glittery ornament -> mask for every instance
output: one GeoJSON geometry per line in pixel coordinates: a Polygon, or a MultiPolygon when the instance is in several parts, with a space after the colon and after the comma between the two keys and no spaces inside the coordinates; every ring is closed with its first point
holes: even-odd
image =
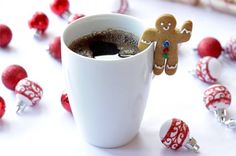
{"type": "Polygon", "coordinates": [[[5,113],[5,103],[4,99],[0,96],[0,120],[2,118],[5,113]]]}
{"type": "Polygon", "coordinates": [[[8,89],[15,90],[15,87],[20,80],[25,78],[27,77],[27,73],[25,69],[21,66],[17,65],[14,64],[9,66],[3,71],[2,76],[2,81],[3,83],[8,89]]]}
{"type": "Polygon", "coordinates": [[[28,22],[29,27],[35,29],[36,31],[36,35],[42,35],[45,31],[47,28],[49,23],[49,19],[48,19],[47,15],[42,12],[36,12],[28,22]]]}
{"type": "Polygon", "coordinates": [[[61,103],[64,109],[71,113],[72,113],[69,101],[68,96],[66,92],[63,92],[61,96],[61,103]]]}
{"type": "Polygon", "coordinates": [[[228,42],[227,42],[224,52],[230,59],[235,60],[236,60],[236,36],[233,37],[232,36],[228,42]]]}
{"type": "Polygon", "coordinates": [[[77,13],[70,15],[70,17],[68,18],[68,22],[69,24],[76,20],[85,16],[84,14],[78,14],[77,13]]]}
{"type": "Polygon", "coordinates": [[[193,138],[189,138],[189,128],[187,124],[181,120],[179,119],[174,118],[172,119],[167,121],[161,126],[159,135],[160,135],[161,142],[168,148],[173,150],[177,150],[183,146],[196,152],[198,151],[200,147],[197,144],[196,140],[193,138]]]}
{"type": "Polygon", "coordinates": [[[59,16],[63,17],[68,18],[71,14],[69,10],[69,1],[67,0],[54,0],[50,5],[50,7],[53,13],[54,13],[59,16]]]}
{"type": "Polygon", "coordinates": [[[10,28],[6,25],[2,24],[0,24],[0,47],[4,48],[7,47],[10,42],[12,38],[12,32],[10,28]]]}
{"type": "Polygon", "coordinates": [[[61,61],[61,45],[60,36],[58,36],[54,38],[49,44],[49,49],[48,49],[51,56],[60,61],[61,61]]]}
{"type": "Polygon", "coordinates": [[[23,79],[17,83],[15,90],[17,100],[17,104],[18,108],[17,113],[24,110],[27,106],[33,106],[37,104],[41,100],[43,93],[43,91],[41,87],[36,83],[30,80],[25,78],[26,79],[23,79]]]}
{"type": "Polygon", "coordinates": [[[200,57],[211,56],[217,58],[221,55],[221,51],[223,50],[221,45],[219,41],[216,39],[212,37],[207,37],[200,41],[200,44],[199,42],[198,46],[197,50],[200,57]]]}
{"type": "Polygon", "coordinates": [[[207,56],[202,58],[198,61],[196,68],[196,74],[198,78],[204,82],[211,84],[216,83],[219,78],[221,74],[221,68],[222,70],[221,64],[219,60],[213,57],[207,56]]]}

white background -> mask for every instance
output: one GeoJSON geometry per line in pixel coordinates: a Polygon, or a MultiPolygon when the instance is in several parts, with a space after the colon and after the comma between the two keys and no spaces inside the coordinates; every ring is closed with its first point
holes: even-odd
{"type": "MultiPolygon", "coordinates": [[[[203,96],[203,92],[209,85],[203,83],[190,75],[188,71],[195,68],[195,64],[199,58],[193,50],[202,38],[208,36],[213,36],[219,39],[223,46],[233,33],[235,33],[236,23],[236,17],[229,15],[217,12],[204,8],[197,8],[190,6],[176,3],[154,0],[130,0],[130,8],[127,14],[140,18],[150,26],[154,26],[155,19],[163,13],[170,13],[175,14],[179,28],[186,19],[190,19],[194,22],[192,37],[190,41],[181,45],[179,52],[179,67],[177,73],[173,76],[166,76],[165,74],[155,77],[152,83],[150,94],[140,131],[136,138],[127,145],[116,149],[101,149],[87,144],[80,132],[76,127],[72,116],[63,109],[60,103],[60,97],[62,92],[65,88],[63,75],[61,69],[61,64],[52,58],[46,50],[49,41],[57,35],[60,35],[67,24],[67,22],[53,14],[49,8],[50,1],[26,0],[22,1],[8,0],[0,0],[0,22],[9,25],[13,32],[13,39],[8,49],[0,49],[0,73],[9,65],[14,64],[18,64],[24,67],[27,71],[30,79],[39,83],[44,90],[44,95],[40,104],[31,109],[29,109],[20,116],[15,113],[16,109],[15,98],[14,93],[6,88],[0,82],[0,95],[6,100],[6,113],[0,121],[0,155],[5,156],[22,155],[26,156],[59,155],[65,155],[72,156],[76,155],[87,156],[170,156],[177,155],[186,156],[191,155],[206,156],[234,156],[236,153],[236,130],[231,130],[218,124],[213,115],[205,107],[202,100],[203,96]],[[176,152],[168,150],[160,143],[159,134],[159,129],[162,123],[174,116],[183,120],[189,125],[191,136],[195,137],[201,147],[198,154],[182,149],[176,152]],[[36,40],[28,27],[27,22],[32,15],[36,10],[45,12],[48,16],[50,21],[49,27],[46,31],[47,35],[43,40],[36,40]]],[[[114,1],[90,0],[71,0],[71,11],[82,13],[88,15],[106,12],[110,12],[115,6],[114,1]]],[[[228,111],[230,116],[236,116],[236,103],[234,98],[236,95],[236,62],[230,61],[223,57],[219,57],[223,65],[222,77],[218,80],[231,91],[233,99],[232,104],[228,111]]]]}

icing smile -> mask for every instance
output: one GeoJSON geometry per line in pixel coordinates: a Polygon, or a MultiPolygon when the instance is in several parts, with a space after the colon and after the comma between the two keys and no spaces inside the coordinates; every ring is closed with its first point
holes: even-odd
{"type": "Polygon", "coordinates": [[[171,23],[168,23],[168,25],[165,25],[162,21],[161,25],[163,29],[163,30],[168,31],[170,29],[171,25],[171,23]]]}

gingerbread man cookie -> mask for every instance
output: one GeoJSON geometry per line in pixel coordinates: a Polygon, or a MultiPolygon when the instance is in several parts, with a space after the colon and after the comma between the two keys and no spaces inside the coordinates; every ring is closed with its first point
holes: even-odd
{"type": "Polygon", "coordinates": [[[185,21],[180,30],[175,28],[176,26],[176,20],[174,16],[170,14],[165,14],[161,16],[161,17],[157,19],[156,24],[155,23],[156,28],[150,28],[145,31],[144,32],[139,42],[138,46],[141,51],[148,47],[152,42],[156,42],[156,45],[154,55],[154,74],[159,75],[163,72],[164,68],[166,74],[171,75],[175,74],[178,64],[178,44],[189,40],[191,36],[192,26],[192,22],[190,21],[185,21]]]}

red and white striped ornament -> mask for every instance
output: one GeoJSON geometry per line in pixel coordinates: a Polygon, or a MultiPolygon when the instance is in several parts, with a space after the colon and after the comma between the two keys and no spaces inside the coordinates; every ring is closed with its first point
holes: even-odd
{"type": "Polygon", "coordinates": [[[18,108],[17,113],[20,111],[22,111],[28,106],[33,106],[37,104],[38,104],[42,97],[43,93],[43,91],[41,87],[36,83],[26,78],[21,80],[20,80],[16,86],[15,91],[17,100],[17,104],[18,108]]]}
{"type": "Polygon", "coordinates": [[[219,60],[215,58],[210,56],[208,56],[201,58],[198,62],[196,68],[196,74],[198,78],[204,82],[211,84],[216,83],[221,74],[221,70],[222,70],[221,64],[219,60]]]}
{"type": "Polygon", "coordinates": [[[216,111],[220,109],[226,109],[230,106],[231,102],[231,95],[228,89],[224,86],[219,84],[216,84],[211,86],[204,91],[204,95],[203,100],[207,109],[211,111],[216,111]]]}
{"type": "Polygon", "coordinates": [[[179,119],[174,118],[172,119],[167,121],[161,126],[159,134],[160,136],[161,141],[166,147],[171,149],[173,150],[177,150],[183,146],[184,146],[189,149],[191,149],[196,152],[198,151],[200,147],[197,144],[195,139],[193,138],[189,138],[189,128],[187,124],[183,121],[179,119]]]}
{"type": "Polygon", "coordinates": [[[232,37],[230,39],[226,44],[226,46],[224,52],[229,58],[236,61],[236,36],[232,37]]]}

